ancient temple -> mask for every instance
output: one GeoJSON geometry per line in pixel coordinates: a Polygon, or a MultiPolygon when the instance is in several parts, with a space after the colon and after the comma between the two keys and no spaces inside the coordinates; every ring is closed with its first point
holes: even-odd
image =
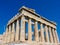
{"type": "Polygon", "coordinates": [[[23,43],[27,43],[29,45],[59,45],[59,40],[56,27],[56,23],[45,18],[36,13],[34,9],[28,8],[24,6],[19,9],[19,13],[17,13],[14,17],[9,20],[6,28],[6,32],[4,32],[3,37],[3,44],[17,43],[18,44],[23,43]]]}

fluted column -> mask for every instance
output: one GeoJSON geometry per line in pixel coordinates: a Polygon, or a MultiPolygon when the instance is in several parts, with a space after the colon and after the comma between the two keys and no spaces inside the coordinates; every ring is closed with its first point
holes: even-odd
{"type": "Polygon", "coordinates": [[[4,35],[4,43],[6,43],[6,32],[4,35]]]}
{"type": "Polygon", "coordinates": [[[11,41],[12,43],[14,41],[14,37],[15,27],[14,21],[12,24],[12,30],[11,41]]]}
{"type": "Polygon", "coordinates": [[[21,20],[21,28],[20,37],[20,41],[25,41],[25,19],[24,15],[22,15],[21,20]]]}
{"type": "Polygon", "coordinates": [[[4,45],[6,40],[5,39],[5,31],[3,34],[3,41],[4,45]]]}
{"type": "Polygon", "coordinates": [[[49,27],[50,37],[50,42],[53,43],[53,37],[51,27],[49,27]]]}
{"type": "Polygon", "coordinates": [[[3,44],[1,45],[4,45],[4,34],[3,32],[2,42],[3,44]]]}
{"type": "Polygon", "coordinates": [[[57,43],[59,43],[59,40],[58,35],[56,29],[55,31],[55,35],[57,43]]]}
{"type": "Polygon", "coordinates": [[[53,27],[52,29],[53,35],[53,39],[56,44],[56,40],[55,33],[54,31],[55,31],[53,27]]]}
{"type": "Polygon", "coordinates": [[[49,42],[49,40],[48,29],[47,25],[45,25],[45,29],[46,35],[46,41],[49,42]]]}
{"type": "Polygon", "coordinates": [[[31,25],[32,27],[31,20],[31,19],[29,19],[28,22],[28,41],[32,41],[32,28],[31,25]]]}
{"type": "Polygon", "coordinates": [[[8,40],[8,38],[7,40],[8,32],[8,27],[6,27],[6,44],[8,40]]]}
{"type": "Polygon", "coordinates": [[[8,28],[7,37],[7,43],[9,43],[9,26],[8,24],[8,28]]]}
{"type": "Polygon", "coordinates": [[[45,41],[44,38],[44,32],[43,25],[42,22],[40,26],[41,30],[41,41],[44,42],[45,41]]]}
{"type": "Polygon", "coordinates": [[[39,41],[38,34],[38,29],[37,22],[35,22],[35,41],[39,41]]]}
{"type": "Polygon", "coordinates": [[[16,34],[15,41],[19,41],[19,20],[17,18],[16,27],[16,34]]]}
{"type": "Polygon", "coordinates": [[[8,42],[12,41],[10,40],[11,38],[11,23],[9,26],[9,31],[8,38],[8,42]]]}

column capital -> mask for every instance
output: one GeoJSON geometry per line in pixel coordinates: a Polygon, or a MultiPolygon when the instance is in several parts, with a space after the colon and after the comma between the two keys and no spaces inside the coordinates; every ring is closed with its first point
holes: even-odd
{"type": "Polygon", "coordinates": [[[34,22],[37,23],[37,21],[34,22]]]}

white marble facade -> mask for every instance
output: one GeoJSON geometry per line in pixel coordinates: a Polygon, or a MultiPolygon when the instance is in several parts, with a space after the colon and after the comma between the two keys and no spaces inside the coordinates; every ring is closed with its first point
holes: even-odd
{"type": "MultiPolygon", "coordinates": [[[[10,19],[10,20],[8,21],[7,27],[6,27],[6,32],[3,34],[3,41],[4,43],[2,44],[17,43],[19,45],[18,43],[21,43],[22,42],[22,43],[28,43],[28,44],[26,44],[26,45],[30,44],[30,45],[40,45],[41,43],[43,44],[43,43],[45,44],[45,43],[47,43],[47,45],[49,45],[49,44],[57,44],[58,45],[59,42],[58,34],[57,34],[56,23],[49,20],[41,16],[40,15],[36,13],[34,9],[31,9],[24,6],[22,8],[19,9],[19,13],[17,13],[17,15],[15,15],[13,18],[10,19]],[[35,36],[32,38],[32,36],[35,36]],[[34,26],[32,27],[32,25],[34,26]],[[27,34],[26,32],[28,32],[27,34]],[[27,25],[26,25],[27,22],[27,25]],[[38,26],[38,25],[40,25],[38,26]],[[28,30],[26,31],[26,30],[28,30]],[[50,43],[48,44],[48,43],[50,43]],[[27,26],[28,25],[28,26],[27,26]],[[27,28],[26,28],[27,27],[27,28]],[[39,28],[39,29],[38,28],[39,28]]],[[[25,45],[25,44],[23,44],[23,45],[25,45]]],[[[22,45],[22,44],[19,44],[22,45]]],[[[15,44],[16,45],[16,44],[15,44]]]]}

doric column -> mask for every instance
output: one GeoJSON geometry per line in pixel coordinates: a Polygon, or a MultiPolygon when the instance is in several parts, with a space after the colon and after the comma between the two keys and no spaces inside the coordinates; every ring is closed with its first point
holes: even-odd
{"type": "Polygon", "coordinates": [[[3,41],[4,45],[6,40],[5,39],[5,31],[3,34],[3,41]]]}
{"type": "Polygon", "coordinates": [[[12,24],[12,30],[11,41],[12,43],[14,41],[14,37],[15,27],[14,21],[12,24]]]}
{"type": "Polygon", "coordinates": [[[45,29],[46,35],[46,41],[49,42],[49,40],[48,29],[47,25],[45,25],[45,29]]]}
{"type": "Polygon", "coordinates": [[[42,22],[40,26],[41,30],[40,28],[41,32],[41,41],[44,42],[45,41],[44,38],[44,32],[43,25],[42,22]]]}
{"type": "Polygon", "coordinates": [[[19,20],[17,18],[16,27],[16,34],[15,41],[19,41],[19,20]]]}
{"type": "Polygon", "coordinates": [[[35,34],[35,41],[39,41],[38,34],[38,29],[37,22],[35,22],[35,32],[34,30],[35,34]]]}
{"type": "Polygon", "coordinates": [[[55,33],[54,31],[55,31],[53,27],[52,29],[53,35],[53,39],[56,44],[56,40],[55,33]]]}
{"type": "Polygon", "coordinates": [[[31,20],[31,19],[29,19],[28,22],[28,41],[32,41],[32,28],[31,25],[32,27],[31,20]]]}
{"type": "Polygon", "coordinates": [[[9,26],[9,31],[8,38],[8,42],[12,41],[11,40],[11,23],[9,26]]]}
{"type": "Polygon", "coordinates": [[[20,37],[20,41],[25,41],[25,19],[24,15],[22,15],[21,20],[21,28],[20,37]]]}
{"type": "Polygon", "coordinates": [[[57,43],[59,43],[59,40],[58,35],[56,29],[55,31],[55,35],[57,43]]]}
{"type": "Polygon", "coordinates": [[[49,27],[50,37],[50,42],[53,43],[53,37],[51,27],[49,27]]]}
{"type": "Polygon", "coordinates": [[[8,40],[8,38],[7,40],[8,32],[8,27],[6,27],[6,44],[8,40]]]}
{"type": "Polygon", "coordinates": [[[8,24],[8,28],[7,37],[7,43],[9,43],[9,26],[8,24]]]}
{"type": "Polygon", "coordinates": [[[6,43],[6,32],[4,35],[4,43],[6,43]]]}

